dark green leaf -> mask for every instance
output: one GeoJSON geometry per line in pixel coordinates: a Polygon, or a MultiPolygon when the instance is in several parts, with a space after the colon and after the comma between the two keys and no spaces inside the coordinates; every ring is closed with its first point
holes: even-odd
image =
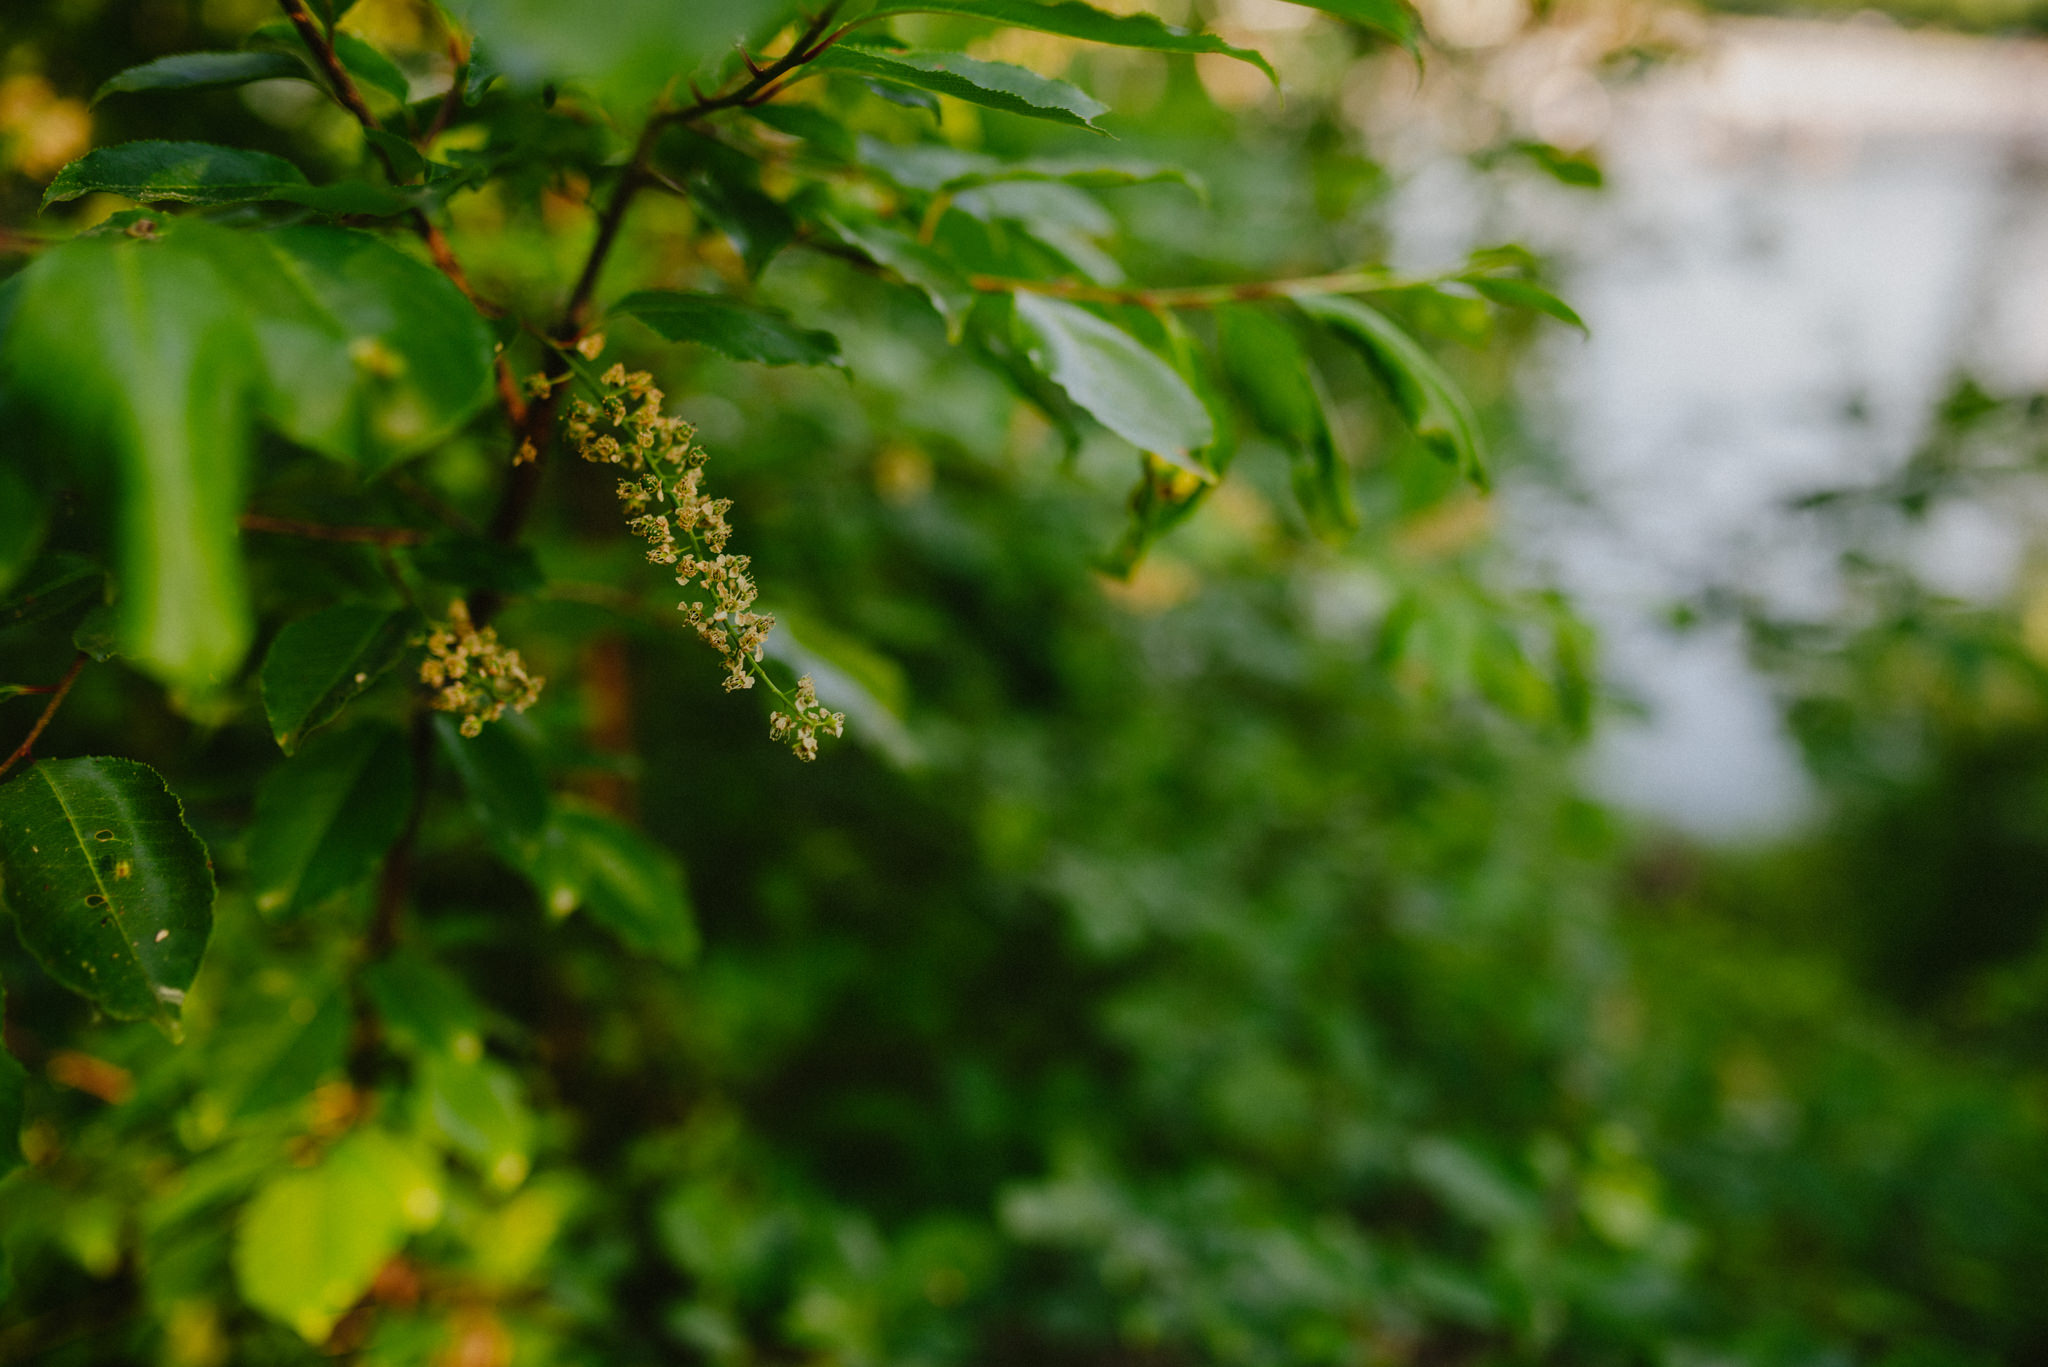
{"type": "Polygon", "coordinates": [[[96,662],[103,662],[118,654],[117,637],[117,615],[110,604],[100,603],[92,607],[73,630],[73,645],[96,662]]]}
{"type": "Polygon", "coordinates": [[[114,1017],[174,1019],[200,963],[211,928],[214,879],[205,848],[184,822],[181,805],[153,770],[132,760],[109,758],[42,761],[0,789],[0,888],[15,918],[21,940],[56,981],[89,998],[114,1017]]]}
{"type": "Polygon", "coordinates": [[[170,201],[209,205],[223,205],[269,200],[295,203],[333,213],[393,214],[404,210],[409,203],[401,194],[360,183],[313,187],[293,163],[267,153],[194,142],[135,141],[98,149],[63,168],[45,191],[43,206],[93,193],[110,193],[146,202],[170,201]]]}
{"type": "Polygon", "coordinates": [[[304,64],[290,55],[273,51],[247,51],[239,52],[193,52],[164,57],[126,69],[103,83],[93,97],[94,105],[112,94],[131,92],[194,90],[238,85],[257,80],[308,76],[304,64]]]}
{"type": "MultiPolygon", "coordinates": [[[[27,1076],[21,1064],[0,1043],[0,1179],[22,1164],[24,1160],[19,1141],[24,1118],[25,1095],[27,1076]]],[[[4,1019],[5,1011],[4,987],[0,987],[0,1019],[4,1019]]],[[[0,1296],[4,1296],[4,1286],[0,1286],[0,1296]]]]}
{"type": "Polygon", "coordinates": [[[1298,301],[1306,313],[1330,325],[1359,349],[1393,397],[1395,404],[1423,441],[1481,489],[1489,483],[1485,454],[1477,418],[1463,392],[1431,355],[1389,318],[1357,300],[1338,296],[1309,296],[1298,301]]]}
{"type": "Polygon", "coordinates": [[[687,341],[706,345],[736,359],[774,364],[840,364],[838,341],[830,333],[801,327],[779,310],[718,295],[652,290],[632,293],[613,305],[612,312],[637,318],[671,341],[687,341]]]}
{"type": "Polygon", "coordinates": [[[111,193],[147,202],[169,201],[221,205],[269,201],[292,203],[328,213],[388,216],[407,211],[412,201],[399,192],[357,181],[314,187],[293,164],[269,154],[200,143],[137,141],[99,149],[63,168],[45,193],[44,206],[93,193],[111,193]]]}
{"type": "Polygon", "coordinates": [[[0,602],[0,626],[22,625],[61,616],[103,600],[106,574],[101,568],[86,558],[67,552],[56,552],[35,563],[7,599],[0,602]]]}
{"type": "Polygon", "coordinates": [[[113,450],[120,653],[171,684],[196,690],[220,686],[240,665],[251,631],[236,528],[258,359],[246,314],[216,268],[206,240],[224,230],[193,222],[154,242],[115,237],[81,237],[40,255],[24,272],[12,324],[0,338],[0,380],[55,419],[84,450],[113,450]]]}
{"type": "Polygon", "coordinates": [[[1218,312],[1218,339],[1225,369],[1257,425],[1286,445],[1292,459],[1294,488],[1311,525],[1321,535],[1337,536],[1357,528],[1350,473],[1338,454],[1315,370],[1294,332],[1269,314],[1246,307],[1230,307],[1218,312]]]}
{"type": "Polygon", "coordinates": [[[1122,330],[1078,305],[1041,295],[1020,292],[1014,303],[1018,319],[1030,332],[1032,360],[1079,406],[1120,437],[1167,460],[1188,460],[1190,452],[1209,445],[1215,438],[1215,428],[1199,397],[1173,368],[1122,330]]]}
{"type": "Polygon", "coordinates": [[[249,1305],[286,1323],[310,1343],[324,1342],[342,1315],[360,1298],[386,1260],[402,1246],[410,1232],[433,1226],[443,1205],[437,1177],[411,1149],[380,1130],[364,1127],[350,1132],[312,1168],[287,1168],[272,1177],[243,1212],[236,1233],[233,1260],[236,1282],[249,1305]]]}
{"type": "Polygon", "coordinates": [[[1416,51],[1422,32],[1421,22],[1415,10],[1401,0],[1292,0],[1297,3],[1338,17],[1377,33],[1412,52],[1416,51]]]}
{"type": "Polygon", "coordinates": [[[364,987],[394,1045],[410,1053],[446,1053],[459,1059],[481,1057],[482,1011],[460,979],[420,955],[403,949],[363,969],[362,979],[364,987]]]}
{"type": "Polygon", "coordinates": [[[1580,315],[1549,290],[1526,280],[1495,277],[1468,277],[1467,282],[1481,294],[1497,303],[1540,312],[1585,332],[1590,332],[1580,315]]]}
{"type": "Polygon", "coordinates": [[[1098,131],[1093,121],[1108,108],[1072,85],[1009,64],[986,62],[954,53],[886,53],[840,46],[826,50],[808,69],[836,71],[871,80],[949,96],[984,107],[1098,131]]]}
{"type": "Polygon", "coordinates": [[[1277,83],[1277,76],[1265,58],[1254,50],[1235,46],[1213,35],[1195,33],[1163,22],[1148,13],[1112,14],[1074,0],[1043,3],[1039,0],[882,0],[873,13],[941,13],[976,17],[1007,25],[1108,45],[1185,54],[1214,53],[1230,56],[1254,65],[1277,83]]]}
{"type": "Polygon", "coordinates": [[[537,761],[509,724],[489,725],[477,737],[462,737],[456,718],[443,714],[433,718],[437,739],[462,783],[479,822],[503,851],[520,851],[539,835],[549,813],[548,789],[537,761]]]}
{"type": "Polygon", "coordinates": [[[347,602],[326,608],[287,625],[279,632],[266,655],[260,675],[264,706],[275,738],[287,754],[292,753],[306,734],[331,719],[394,663],[423,624],[415,611],[347,602]]]}
{"type": "Polygon", "coordinates": [[[409,140],[383,129],[372,128],[364,130],[366,140],[381,153],[392,175],[400,181],[412,181],[426,177],[428,164],[426,159],[409,140]]]}
{"type": "MultiPolygon", "coordinates": [[[[49,523],[49,499],[25,471],[11,464],[0,464],[0,592],[6,591],[33,562],[43,542],[49,523]]],[[[7,622],[7,609],[0,606],[0,626],[7,622]]],[[[0,330],[4,330],[4,321],[0,321],[0,330]]]]}
{"type": "Polygon", "coordinates": [[[880,223],[845,223],[834,220],[829,225],[840,237],[875,262],[925,294],[945,321],[950,341],[958,342],[969,311],[977,296],[967,281],[944,256],[906,232],[880,223]]]}
{"type": "Polygon", "coordinates": [[[236,1091],[231,1114],[240,1119],[303,1100],[321,1083],[342,1070],[355,1018],[347,992],[331,984],[315,996],[297,992],[285,1006],[281,1028],[275,1032],[274,1048],[258,1062],[236,1091]]]}
{"type": "Polygon", "coordinates": [[[772,102],[752,107],[746,111],[752,118],[779,132],[808,142],[817,152],[834,161],[851,161],[855,154],[854,138],[841,121],[819,109],[805,104],[772,102]]]}
{"type": "Polygon", "coordinates": [[[399,729],[383,722],[314,737],[298,755],[272,772],[258,788],[254,822],[249,835],[250,882],[258,911],[279,916],[303,912],[370,876],[405,825],[413,794],[413,765],[405,737],[399,729]]]}
{"type": "Polygon", "coordinates": [[[695,957],[697,938],[680,870],[672,856],[636,832],[607,817],[591,812],[565,808],[554,813],[544,833],[534,864],[534,876],[550,912],[564,916],[580,907],[630,946],[672,964],[685,965],[695,957]]]}
{"type": "Polygon", "coordinates": [[[530,547],[506,544],[479,535],[451,534],[426,543],[412,552],[410,558],[417,571],[431,579],[467,590],[513,595],[529,593],[540,588],[546,581],[530,547]]]}
{"type": "MultiPolygon", "coordinates": [[[[336,55],[359,88],[367,86],[388,95],[402,106],[410,101],[410,83],[403,71],[390,59],[361,37],[345,31],[334,31],[328,35],[336,55]]],[[[276,53],[298,54],[304,51],[304,43],[295,27],[285,20],[273,20],[260,26],[249,35],[249,43],[276,53]]]]}

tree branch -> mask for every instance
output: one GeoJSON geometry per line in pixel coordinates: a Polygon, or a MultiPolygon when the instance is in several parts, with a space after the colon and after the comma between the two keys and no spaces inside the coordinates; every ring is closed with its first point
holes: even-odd
{"type": "Polygon", "coordinates": [[[238,525],[245,530],[319,540],[372,545],[383,547],[420,544],[427,539],[426,534],[415,529],[368,526],[339,526],[250,513],[238,517],[238,525]]]}
{"type": "Polygon", "coordinates": [[[0,766],[0,776],[4,774],[16,764],[30,755],[33,747],[53,719],[89,657],[81,650],[75,657],[69,669],[51,693],[50,699],[25,739],[0,766]]]}

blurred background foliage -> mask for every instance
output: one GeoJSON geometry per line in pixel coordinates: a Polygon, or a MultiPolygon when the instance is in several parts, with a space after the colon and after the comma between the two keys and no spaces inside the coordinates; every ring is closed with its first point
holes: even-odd
{"type": "MultiPolygon", "coordinates": [[[[331,1068],[306,1098],[268,1105],[291,1045],[323,1028],[369,889],[296,921],[258,915],[247,879],[251,787],[278,759],[262,731],[179,714],[138,674],[89,669],[40,752],[136,754],[168,775],[221,872],[216,933],[178,1046],[147,1025],[99,1021],[6,943],[8,1045],[31,1067],[25,1168],[0,1184],[0,1232],[15,1282],[0,1315],[0,1362],[46,1364],[406,1363],[1281,1364],[1994,1364],[2048,1358],[2048,1026],[2041,870],[2048,847],[2048,633],[2041,603],[1972,607],[1936,598],[1886,556],[1888,529],[1948,497],[2003,497],[2042,468],[2042,406],[1958,388],[1922,454],[1894,483],[1811,499],[1858,589],[1832,618],[1790,622],[1733,595],[1682,605],[1688,619],[1739,619],[1776,680],[1825,804],[1822,819],[1768,847],[1718,852],[1632,825],[1583,796],[1575,758],[1602,713],[1585,629],[1494,546],[1487,509],[1329,354],[1362,530],[1333,544],[1313,534],[1279,449],[1249,437],[1228,481],[1121,580],[1095,568],[1122,534],[1129,451],[1094,437],[1076,447],[958,350],[925,303],[826,256],[783,252],[762,289],[840,337],[854,376],[733,364],[621,325],[616,353],[654,367],[713,450],[770,604],[845,683],[851,738],[814,767],[764,743],[758,707],[724,692],[619,524],[605,481],[559,461],[534,541],[540,579],[497,623],[552,685],[517,731],[558,786],[637,821],[682,860],[702,947],[691,966],[624,958],[581,917],[559,921],[480,844],[453,794],[429,806],[414,920],[390,991],[497,1059],[518,1090],[433,1199],[443,1205],[320,1349],[250,1306],[233,1253],[252,1189],[375,1101],[331,1068]]],[[[1076,198],[1072,230],[1140,280],[1272,276],[1377,256],[1388,178],[1364,113],[1416,73],[1405,57],[1322,20],[1247,33],[1287,76],[1284,104],[1222,59],[1092,50],[1029,34],[986,35],[977,50],[1067,75],[1105,98],[1124,151],[1197,170],[1207,190],[1145,184],[1076,198]]],[[[361,157],[355,124],[291,88],[86,103],[106,75],[164,52],[234,46],[272,11],[253,0],[17,0],[0,20],[0,214],[11,267],[111,203],[34,213],[44,182],[88,146],[142,136],[233,141],[339,169],[361,157]]],[[[590,217],[574,170],[522,180],[450,202],[455,244],[483,293],[542,311],[579,260],[590,217]]],[[[1513,378],[1529,328],[1415,299],[1409,318],[1447,352],[1514,461],[1513,378]]],[[[253,592],[266,634],[301,604],[377,582],[370,550],[251,537],[253,592]]],[[[631,223],[617,274],[746,282],[743,246],[665,200],[631,223]]],[[[376,522],[392,495],[273,450],[255,507],[376,522]]],[[[490,505],[503,453],[489,434],[459,439],[403,472],[429,496],[473,516],[490,505]]],[[[31,621],[0,636],[8,680],[55,677],[71,639],[31,621]]],[[[409,4],[363,0],[348,25],[397,53],[425,53],[430,31],[409,4]]],[[[1022,153],[1040,134],[948,102],[947,138],[1022,153]]],[[[1502,140],[1499,172],[1597,180],[1592,162],[1502,140]]],[[[406,1155],[361,1154],[374,1186],[410,1182],[406,1155]]],[[[1655,51],[1655,23],[1618,24],[1615,51],[1655,51]]],[[[882,136],[929,113],[868,106],[882,136]]],[[[437,1105],[426,1053],[416,1087],[391,1105],[437,1105]]],[[[559,163],[605,155],[596,123],[559,163]]],[[[364,702],[397,717],[399,688],[364,702]]]]}

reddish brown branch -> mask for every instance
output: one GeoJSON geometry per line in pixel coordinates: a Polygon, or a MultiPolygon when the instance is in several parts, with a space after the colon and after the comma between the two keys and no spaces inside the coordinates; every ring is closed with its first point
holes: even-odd
{"type": "Polygon", "coordinates": [[[85,652],[79,651],[63,678],[53,688],[49,701],[26,737],[4,762],[0,762],[0,776],[4,774],[16,764],[29,756],[35,744],[49,725],[89,658],[85,652]]]}
{"type": "Polygon", "coordinates": [[[251,513],[240,515],[238,525],[245,530],[310,539],[381,546],[415,545],[426,541],[426,534],[415,529],[366,526],[347,526],[324,524],[251,513]]]}

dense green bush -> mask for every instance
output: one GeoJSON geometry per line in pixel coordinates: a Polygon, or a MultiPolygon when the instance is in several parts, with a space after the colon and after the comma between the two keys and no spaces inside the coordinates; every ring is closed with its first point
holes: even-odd
{"type": "Polygon", "coordinates": [[[1379,270],[1382,173],[1337,102],[1347,83],[1412,80],[1413,18],[1387,0],[1345,0],[1283,42],[1284,105],[1223,74],[1265,59],[1200,27],[1030,0],[674,7],[287,3],[285,23],[220,4],[144,24],[76,5],[36,12],[11,60],[49,73],[40,118],[97,88],[100,137],[18,207],[0,305],[0,674],[23,746],[0,788],[8,1069],[0,1098],[27,1161],[0,1185],[0,1360],[29,1362],[722,1363],[1981,1362],[2024,1359],[2048,1339],[2031,1280],[2048,1228],[2040,1109],[2015,1070],[1905,1029],[1824,951],[1747,935],[1727,905],[1773,887],[1770,869],[1674,878],[1573,790],[1571,759],[1594,714],[1587,635],[1561,602],[1509,580],[1485,549],[1484,441],[1522,336],[1572,317],[1513,248],[1423,282],[1379,270]],[[651,452],[660,497],[594,465],[651,452]]]}

